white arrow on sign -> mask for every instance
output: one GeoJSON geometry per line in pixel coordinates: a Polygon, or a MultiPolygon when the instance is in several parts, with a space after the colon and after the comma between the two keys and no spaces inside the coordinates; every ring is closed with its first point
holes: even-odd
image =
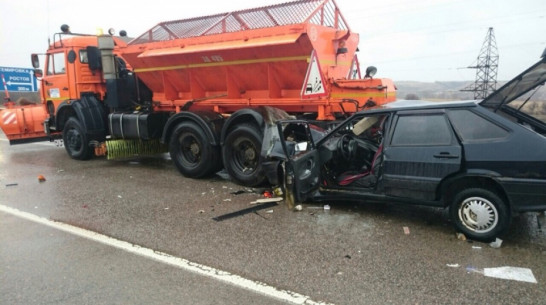
{"type": "Polygon", "coordinates": [[[30,83],[24,83],[14,82],[8,81],[7,84],[8,86],[15,85],[19,85],[32,86],[32,84],[30,83]]]}

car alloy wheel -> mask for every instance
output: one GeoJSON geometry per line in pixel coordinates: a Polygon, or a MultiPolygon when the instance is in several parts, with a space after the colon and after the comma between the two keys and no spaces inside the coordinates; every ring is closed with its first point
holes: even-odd
{"type": "Polygon", "coordinates": [[[477,233],[486,233],[495,228],[498,222],[498,212],[495,206],[487,199],[480,197],[470,197],[463,201],[458,211],[458,215],[461,222],[466,228],[477,233]]]}

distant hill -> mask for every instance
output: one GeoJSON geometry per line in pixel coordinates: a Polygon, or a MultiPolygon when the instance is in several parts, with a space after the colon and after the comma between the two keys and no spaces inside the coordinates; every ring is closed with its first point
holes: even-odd
{"type": "MultiPolygon", "coordinates": [[[[398,99],[414,99],[415,95],[418,99],[425,100],[471,100],[475,98],[473,92],[462,92],[460,90],[469,86],[474,81],[456,81],[434,82],[402,81],[394,81],[397,88],[397,95],[398,99]]],[[[546,101],[546,88],[543,87],[535,94],[533,100],[542,100],[546,101]]],[[[505,81],[501,81],[497,83],[497,88],[499,88],[507,82],[505,81]]]]}

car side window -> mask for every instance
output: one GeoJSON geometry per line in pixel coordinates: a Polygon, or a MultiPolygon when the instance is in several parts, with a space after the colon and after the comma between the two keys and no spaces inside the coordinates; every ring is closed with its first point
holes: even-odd
{"type": "Polygon", "coordinates": [[[483,117],[471,111],[462,109],[464,110],[453,110],[449,111],[448,115],[453,125],[463,141],[481,140],[490,139],[499,139],[507,137],[509,133],[507,130],[497,125],[483,117]]]}
{"type": "Polygon", "coordinates": [[[446,119],[443,114],[431,114],[429,115],[405,115],[399,116],[395,128],[391,142],[391,145],[396,146],[436,145],[449,145],[452,141],[452,133],[446,119]]]}

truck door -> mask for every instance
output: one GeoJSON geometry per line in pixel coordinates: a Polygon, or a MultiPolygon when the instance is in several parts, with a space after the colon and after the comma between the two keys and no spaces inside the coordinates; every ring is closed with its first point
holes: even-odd
{"type": "Polygon", "coordinates": [[[386,195],[399,196],[420,200],[434,200],[437,187],[444,177],[460,171],[462,155],[461,147],[443,110],[435,110],[431,112],[411,112],[399,113],[391,124],[394,128],[389,131],[383,153],[382,182],[386,195]]]}
{"type": "Polygon", "coordinates": [[[319,153],[313,141],[308,123],[301,121],[286,121],[278,123],[279,133],[285,154],[287,155],[287,159],[285,163],[285,181],[286,200],[290,208],[297,202],[304,202],[314,192],[319,189],[320,161],[319,153]]]}
{"type": "Polygon", "coordinates": [[[43,95],[44,100],[60,103],[60,101],[66,100],[70,98],[70,93],[66,60],[64,49],[60,49],[59,52],[47,54],[45,75],[43,79],[43,95]]]}

